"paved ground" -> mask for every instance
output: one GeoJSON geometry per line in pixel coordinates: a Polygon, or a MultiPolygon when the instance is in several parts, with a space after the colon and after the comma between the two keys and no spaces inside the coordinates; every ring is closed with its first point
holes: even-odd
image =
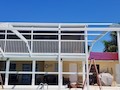
{"type": "MultiPolygon", "coordinates": [[[[17,89],[0,89],[1,90],[59,90],[61,89],[55,88],[50,88],[46,89],[48,88],[40,89],[36,89],[24,88],[21,88],[17,89]]],[[[106,87],[104,86],[103,88],[103,85],[101,90],[120,90],[120,87],[106,87]]],[[[100,90],[98,86],[90,86],[90,90],[100,90]]],[[[62,88],[61,90],[82,90],[81,88],[74,88],[70,89],[66,88],[62,88]]],[[[84,90],[88,90],[86,88],[84,90]]]]}

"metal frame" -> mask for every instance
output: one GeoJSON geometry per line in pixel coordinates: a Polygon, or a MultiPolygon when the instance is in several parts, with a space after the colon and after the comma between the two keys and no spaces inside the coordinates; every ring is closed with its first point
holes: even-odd
{"type": "MultiPolygon", "coordinates": [[[[48,59],[51,58],[55,58],[58,62],[58,72],[48,72],[50,74],[58,74],[59,89],[63,88],[62,87],[62,74],[76,74],[73,72],[62,72],[62,62],[61,58],[76,58],[81,59],[82,57],[83,63],[82,61],[83,67],[84,67],[85,67],[85,63],[86,61],[87,72],[86,74],[85,71],[85,69],[83,68],[83,72],[79,72],[79,74],[83,74],[83,78],[85,79],[85,74],[88,76],[87,77],[87,90],[89,90],[89,80],[88,63],[88,59],[90,50],[91,51],[93,47],[96,42],[110,31],[117,31],[118,39],[118,44],[119,60],[120,62],[120,49],[119,45],[120,33],[120,29],[119,24],[109,23],[14,23],[10,22],[10,23],[1,22],[0,25],[0,30],[5,30],[5,32],[4,33],[0,33],[0,35],[4,34],[5,36],[5,38],[0,40],[1,42],[4,41],[4,48],[0,46],[0,57],[3,58],[10,58],[11,60],[15,58],[27,58],[32,60],[33,61],[32,72],[20,72],[18,73],[23,74],[27,73],[32,74],[32,86],[34,86],[35,82],[34,83],[35,74],[39,74],[40,73],[45,74],[46,72],[35,72],[35,66],[36,60],[34,59],[42,58],[46,58],[46,55],[48,59]],[[19,53],[13,52],[6,52],[7,42],[12,40],[8,40],[7,37],[8,34],[11,35],[15,35],[20,38],[16,40],[12,39],[14,41],[23,41],[25,44],[27,48],[28,52],[17,52],[19,53]],[[44,42],[50,41],[48,42],[57,42],[58,44],[58,52],[51,53],[51,52],[44,53],[40,52],[34,52],[34,42],[39,42],[45,41],[44,42]],[[62,47],[62,42],[73,42],[71,43],[77,42],[86,44],[81,48],[85,48],[85,52],[71,53],[62,53],[61,49],[62,47]],[[57,35],[59,39],[55,40],[34,40],[34,35],[57,35]],[[61,37],[63,35],[81,35],[85,36],[84,40],[62,40],[61,37]],[[34,33],[34,31],[57,31],[57,33],[34,33]],[[84,33],[62,33],[62,31],[84,31],[84,33]],[[88,36],[95,36],[96,38],[92,40],[88,40],[88,36]],[[21,30],[22,31],[31,31],[31,33],[22,33],[18,32],[21,30]],[[25,35],[29,35],[32,37],[29,39],[27,39],[23,36],[25,35]],[[88,51],[88,42],[91,43],[91,47],[89,52],[88,51]],[[95,33],[94,32],[98,32],[96,31],[101,31],[104,33],[95,33]],[[9,33],[7,31],[9,30],[13,32],[14,33],[9,33]],[[93,33],[89,33],[90,31],[94,31],[93,32],[93,33]],[[31,44],[28,43],[31,42],[31,44]],[[115,26],[116,25],[118,26],[115,26]]],[[[5,85],[8,86],[8,77],[9,73],[17,73],[15,72],[9,72],[9,68],[10,60],[6,60],[5,85]]],[[[3,71],[0,71],[0,73],[3,73],[3,71]]]]}

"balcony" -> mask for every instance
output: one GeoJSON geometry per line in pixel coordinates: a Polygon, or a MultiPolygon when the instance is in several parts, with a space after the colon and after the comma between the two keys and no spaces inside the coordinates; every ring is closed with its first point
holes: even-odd
{"type": "MultiPolygon", "coordinates": [[[[58,53],[59,49],[59,41],[57,40],[28,40],[28,44],[30,48],[31,53],[58,53]]],[[[3,49],[4,53],[29,53],[28,50],[28,49],[24,41],[20,40],[15,39],[17,40],[11,39],[13,40],[8,39],[6,40],[0,40],[0,47],[3,49]]],[[[70,41],[66,40],[61,40],[61,53],[84,53],[84,43],[85,43],[84,41],[76,40],[68,40],[70,41]]]]}

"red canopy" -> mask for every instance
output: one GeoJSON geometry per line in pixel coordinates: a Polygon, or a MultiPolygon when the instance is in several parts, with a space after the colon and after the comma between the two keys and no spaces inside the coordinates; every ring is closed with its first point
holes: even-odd
{"type": "Polygon", "coordinates": [[[93,58],[96,60],[118,60],[118,53],[116,52],[91,52],[90,55],[89,60],[93,58]]]}

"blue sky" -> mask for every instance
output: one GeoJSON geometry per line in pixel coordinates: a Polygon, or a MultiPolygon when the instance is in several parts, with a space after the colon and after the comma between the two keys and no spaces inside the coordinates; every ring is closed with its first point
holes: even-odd
{"type": "Polygon", "coordinates": [[[110,36],[110,32],[108,32],[108,33],[95,43],[92,49],[92,52],[103,52],[104,48],[104,44],[102,43],[104,39],[105,40],[109,40],[107,41],[111,40],[110,36]]]}
{"type": "MultiPolygon", "coordinates": [[[[66,22],[71,23],[76,22],[113,22],[115,23],[120,22],[120,0],[1,0],[0,3],[0,22],[66,22]]],[[[97,49],[97,48],[93,51],[100,51],[103,47],[101,43],[102,42],[98,42],[101,44],[96,44],[101,46],[101,49],[97,49]]],[[[108,36],[107,39],[109,39],[108,36]]]]}

